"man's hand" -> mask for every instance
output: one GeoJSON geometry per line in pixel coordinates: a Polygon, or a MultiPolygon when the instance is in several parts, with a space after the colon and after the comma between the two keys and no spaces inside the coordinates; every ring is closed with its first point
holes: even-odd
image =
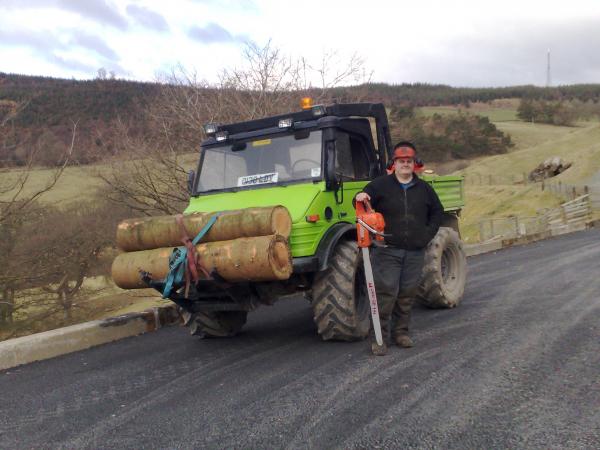
{"type": "Polygon", "coordinates": [[[370,196],[366,193],[365,192],[361,192],[356,195],[355,200],[358,202],[370,201],[371,200],[370,196]]]}

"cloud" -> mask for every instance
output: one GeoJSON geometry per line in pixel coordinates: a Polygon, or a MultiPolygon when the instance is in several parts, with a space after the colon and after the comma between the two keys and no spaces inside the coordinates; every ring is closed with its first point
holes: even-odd
{"type": "Polygon", "coordinates": [[[0,4],[0,8],[9,9],[17,9],[54,8],[75,13],[92,20],[121,30],[126,30],[128,26],[126,18],[122,16],[115,5],[106,0],[5,0],[0,4]]]}
{"type": "Polygon", "coordinates": [[[100,37],[88,34],[81,32],[76,32],[70,40],[70,43],[87,49],[92,50],[98,54],[109,60],[117,61],[119,58],[115,51],[106,44],[100,37]]]}
{"type": "Polygon", "coordinates": [[[141,25],[148,28],[154,29],[158,31],[168,31],[169,27],[164,17],[157,13],[147,8],[136,5],[131,4],[126,7],[127,14],[135,20],[141,25]]]}
{"type": "Polygon", "coordinates": [[[55,35],[42,32],[33,32],[22,30],[13,30],[9,31],[0,29],[0,40],[3,46],[22,46],[29,47],[43,54],[51,50],[65,48],[65,45],[55,35]]]}
{"type": "Polygon", "coordinates": [[[241,35],[233,35],[223,27],[213,22],[212,22],[203,27],[192,27],[188,33],[189,37],[204,44],[223,43],[243,42],[247,39],[241,35]]]}
{"type": "Polygon", "coordinates": [[[40,31],[12,30],[0,30],[0,40],[3,46],[14,47],[26,47],[32,50],[37,57],[69,70],[74,70],[89,73],[94,72],[98,67],[103,66],[117,73],[124,73],[119,64],[119,58],[115,51],[106,44],[100,37],[77,30],[67,30],[70,35],[66,40],[58,35],[66,30],[60,30],[56,33],[51,33],[40,31]],[[86,64],[73,57],[65,57],[60,55],[67,53],[77,53],[78,48],[83,50],[89,55],[90,50],[99,56],[97,66],[86,64]]]}
{"type": "Polygon", "coordinates": [[[128,24],[126,20],[118,11],[114,5],[105,0],[84,1],[78,0],[57,0],[59,6],[67,10],[78,13],[80,15],[110,26],[123,30],[127,29],[128,24]]]}
{"type": "Polygon", "coordinates": [[[216,6],[222,9],[229,10],[233,9],[242,10],[245,12],[257,12],[260,10],[254,1],[250,0],[190,0],[194,3],[212,6],[216,6]]]}
{"type": "Polygon", "coordinates": [[[46,55],[46,59],[50,62],[65,69],[75,71],[87,73],[95,73],[97,68],[77,60],[63,58],[63,57],[53,54],[49,54],[51,55],[46,55]]]}

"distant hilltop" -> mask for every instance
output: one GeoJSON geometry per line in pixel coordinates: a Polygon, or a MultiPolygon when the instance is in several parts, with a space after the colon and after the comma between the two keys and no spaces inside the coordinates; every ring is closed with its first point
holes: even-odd
{"type": "MultiPolygon", "coordinates": [[[[174,92],[189,89],[185,84],[177,86],[148,82],[131,81],[106,77],[88,80],[79,80],[0,73],[0,166],[23,165],[34,148],[38,148],[37,156],[39,164],[52,165],[71,140],[73,124],[77,123],[74,162],[84,164],[100,161],[115,151],[124,138],[153,140],[156,145],[166,144],[157,133],[166,131],[156,123],[157,117],[174,111],[168,107],[174,92]]],[[[562,86],[550,88],[523,86],[488,88],[461,88],[420,83],[391,85],[383,83],[370,83],[365,85],[330,88],[326,94],[329,101],[357,101],[381,102],[392,108],[450,105],[469,105],[473,102],[488,102],[499,99],[516,98],[555,100],[574,100],[597,102],[600,98],[600,84],[562,86]]],[[[170,144],[180,151],[195,151],[201,138],[200,124],[190,128],[190,122],[180,121],[173,115],[168,129],[170,144]]],[[[222,121],[241,120],[229,106],[222,121]]],[[[281,105],[280,111],[288,111],[296,107],[288,103],[281,105]]],[[[195,121],[214,120],[214,116],[204,119],[198,116],[195,121]]],[[[201,88],[214,93],[215,88],[209,88],[201,88]]]]}

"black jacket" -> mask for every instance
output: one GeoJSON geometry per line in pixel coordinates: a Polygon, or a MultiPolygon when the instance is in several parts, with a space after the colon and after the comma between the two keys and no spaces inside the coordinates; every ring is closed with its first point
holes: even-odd
{"type": "Polygon", "coordinates": [[[441,224],[443,213],[443,207],[436,193],[430,185],[413,174],[413,180],[409,189],[404,189],[393,172],[392,174],[379,177],[371,182],[363,189],[371,198],[371,205],[375,210],[383,215],[385,222],[385,233],[392,235],[386,238],[386,244],[408,250],[416,250],[424,248],[435,235],[441,224]]]}

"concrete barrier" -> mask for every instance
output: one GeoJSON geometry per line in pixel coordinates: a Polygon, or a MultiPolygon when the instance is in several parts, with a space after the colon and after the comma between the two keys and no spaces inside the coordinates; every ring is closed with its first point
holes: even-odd
{"type": "Polygon", "coordinates": [[[77,351],[124,338],[150,332],[162,327],[179,323],[180,319],[174,306],[152,308],[140,313],[133,313],[102,320],[88,322],[0,342],[0,370],[77,351]]]}
{"type": "Polygon", "coordinates": [[[473,256],[498,250],[502,248],[502,240],[496,240],[490,242],[478,244],[469,244],[463,246],[465,253],[467,257],[473,256]]]}

